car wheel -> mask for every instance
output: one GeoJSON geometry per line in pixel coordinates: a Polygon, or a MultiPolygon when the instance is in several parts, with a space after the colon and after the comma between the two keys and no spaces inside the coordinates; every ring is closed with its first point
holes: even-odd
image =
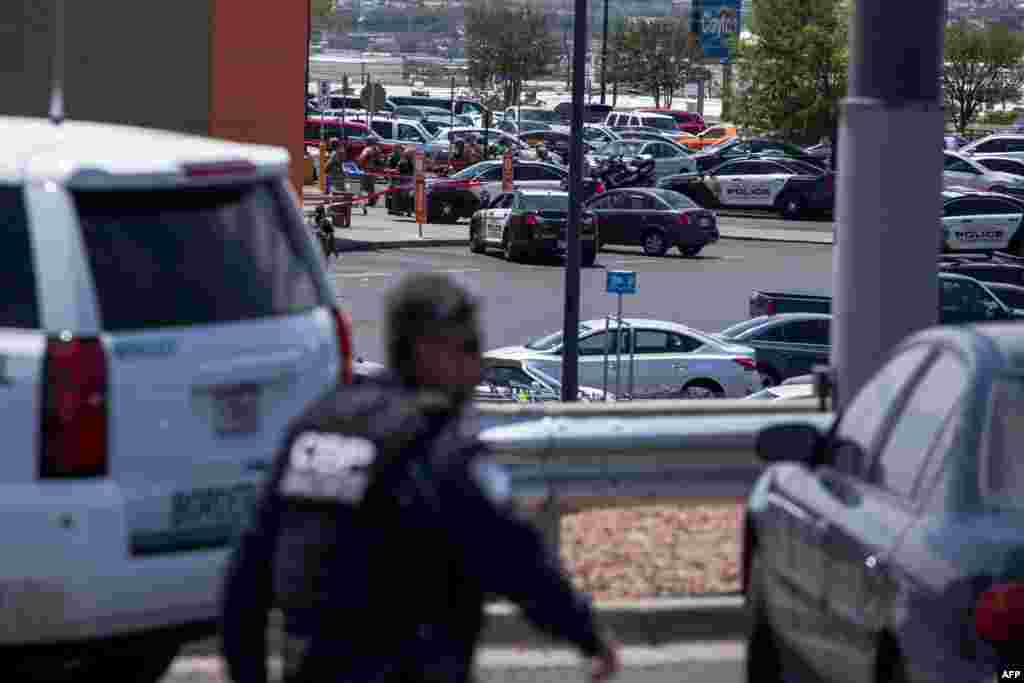
{"type": "Polygon", "coordinates": [[[438,222],[445,224],[453,224],[457,222],[459,218],[459,208],[453,200],[447,199],[439,200],[437,209],[438,213],[438,222]]]}
{"type": "Polygon", "coordinates": [[[755,554],[751,561],[749,584],[746,599],[750,616],[750,630],[748,635],[745,680],[749,683],[781,683],[784,679],[784,673],[780,645],[769,621],[761,592],[762,577],[759,558],[754,550],[755,554]]]}
{"type": "Polygon", "coordinates": [[[650,230],[643,235],[642,240],[642,245],[644,253],[649,256],[663,256],[669,247],[662,232],[655,230],[650,230]]]}
{"type": "Polygon", "coordinates": [[[781,377],[775,369],[768,365],[758,365],[757,370],[761,379],[762,388],[769,388],[781,384],[781,377]]]}
{"type": "Polygon", "coordinates": [[[480,227],[478,224],[471,224],[470,231],[470,252],[480,254],[485,253],[486,249],[486,244],[482,235],[480,227]]]}
{"type": "Polygon", "coordinates": [[[782,200],[782,213],[783,217],[789,220],[797,220],[801,218],[805,210],[805,204],[803,199],[797,195],[789,195],[782,200]]]}
{"type": "Polygon", "coordinates": [[[709,380],[697,380],[684,385],[680,392],[680,397],[684,399],[712,399],[723,398],[725,394],[724,390],[717,384],[709,380]]]}
{"type": "Polygon", "coordinates": [[[157,683],[162,680],[181,648],[181,642],[164,637],[146,636],[131,639],[108,646],[97,646],[96,650],[75,656],[61,658],[44,663],[26,665],[31,667],[31,680],[47,680],[51,683],[69,683],[86,680],[116,680],[128,683],[157,683]]]}
{"type": "Polygon", "coordinates": [[[503,240],[503,254],[506,261],[511,262],[518,262],[521,258],[521,251],[511,240],[507,230],[506,231],[503,240]]]}
{"type": "Polygon", "coordinates": [[[702,250],[703,246],[693,246],[685,247],[680,245],[676,247],[683,256],[692,258],[697,256],[702,250]]]}
{"type": "Polygon", "coordinates": [[[584,267],[591,267],[595,264],[597,251],[596,246],[591,248],[583,247],[581,250],[581,265],[584,267]]]}

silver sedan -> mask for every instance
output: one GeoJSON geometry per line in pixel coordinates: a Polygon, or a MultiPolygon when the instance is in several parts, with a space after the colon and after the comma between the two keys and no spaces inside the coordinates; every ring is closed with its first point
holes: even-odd
{"type": "MultiPolygon", "coordinates": [[[[717,340],[704,333],[682,325],[666,321],[624,318],[621,330],[614,319],[608,323],[603,319],[584,321],[579,326],[579,384],[604,389],[607,371],[607,389],[622,397],[645,398],[742,398],[759,388],[754,349],[717,340]]],[[[564,340],[560,331],[535,339],[522,346],[505,347],[486,352],[485,359],[522,359],[560,381],[564,340]]]]}

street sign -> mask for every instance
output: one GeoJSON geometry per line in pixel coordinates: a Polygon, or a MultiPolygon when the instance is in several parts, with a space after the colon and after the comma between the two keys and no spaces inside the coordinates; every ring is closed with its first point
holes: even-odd
{"type": "Polygon", "coordinates": [[[513,158],[511,150],[507,150],[504,154],[502,176],[502,192],[511,192],[513,189],[513,158]]]}
{"type": "Polygon", "coordinates": [[[635,294],[637,289],[637,279],[636,272],[632,271],[607,271],[606,276],[606,292],[619,295],[628,294],[635,294]]]}

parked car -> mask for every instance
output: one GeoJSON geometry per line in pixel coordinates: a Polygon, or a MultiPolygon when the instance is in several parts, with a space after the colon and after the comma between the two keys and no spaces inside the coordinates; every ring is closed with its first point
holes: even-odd
{"type": "Polygon", "coordinates": [[[988,282],[984,284],[1000,301],[1006,305],[1017,318],[1024,318],[1024,286],[1004,283],[1000,282],[988,282]]]}
{"type": "Polygon", "coordinates": [[[1024,157],[1024,135],[1018,134],[993,134],[958,148],[958,152],[963,155],[970,156],[981,154],[996,154],[1014,157],[1024,157]]]}
{"type": "MultiPolygon", "coordinates": [[[[949,272],[939,272],[939,289],[938,318],[939,324],[948,325],[993,321],[1014,320],[1018,317],[983,283],[969,277],[949,272]]],[[[750,317],[796,312],[831,313],[831,296],[821,293],[803,291],[783,292],[756,291],[751,294],[749,305],[750,317]]]]}
{"type": "MultiPolygon", "coordinates": [[[[757,389],[757,380],[752,348],[723,342],[686,326],[666,321],[625,318],[621,330],[614,319],[609,324],[605,319],[583,321],[579,327],[579,384],[604,388],[606,353],[608,364],[608,386],[613,387],[617,372],[621,375],[623,385],[616,395],[637,398],[677,397],[686,398],[741,398],[757,389]],[[617,371],[615,363],[617,351],[623,368],[617,371]],[[632,372],[632,393],[628,381],[632,372]]],[[[503,347],[484,353],[485,359],[499,358],[528,360],[541,370],[557,377],[561,376],[563,337],[559,330],[535,339],[522,346],[503,347]]]]}
{"type": "MultiPolygon", "coordinates": [[[[483,361],[482,383],[477,387],[475,398],[483,402],[503,402],[511,400],[522,402],[544,402],[561,400],[561,391],[560,370],[555,377],[547,373],[528,360],[485,357],[483,361]]],[[[584,401],[616,400],[614,394],[605,392],[600,388],[584,386],[578,386],[578,399],[584,401]]]]}
{"type": "Polygon", "coordinates": [[[652,128],[669,135],[674,135],[679,129],[674,118],[667,115],[636,110],[631,112],[612,112],[608,114],[604,122],[607,127],[637,127],[652,128]]]}
{"type": "Polygon", "coordinates": [[[826,434],[818,426],[797,421],[765,428],[757,437],[757,455],[767,463],[746,504],[742,551],[742,584],[751,621],[746,653],[750,680],[838,680],[854,683],[884,681],[995,681],[1005,667],[1019,667],[1024,566],[1024,530],[1020,524],[1024,463],[1017,444],[1024,389],[1018,369],[1024,359],[1024,336],[1017,325],[980,325],[963,328],[933,328],[913,335],[895,348],[881,368],[850,400],[826,434]]]}
{"type": "Polygon", "coordinates": [[[705,207],[765,209],[779,212],[785,219],[796,220],[811,214],[825,214],[833,212],[835,200],[835,174],[797,160],[769,158],[752,159],[727,162],[709,171],[668,176],[658,181],[658,186],[684,194],[705,207]]]}
{"type": "Polygon", "coordinates": [[[636,127],[616,127],[609,129],[617,134],[620,139],[627,140],[637,140],[664,141],[673,144],[679,144],[681,131],[676,131],[672,133],[655,129],[636,127]]]}
{"type": "Polygon", "coordinates": [[[669,116],[675,120],[677,129],[694,135],[698,134],[706,129],[704,118],[698,113],[681,110],[677,110],[662,108],[643,108],[638,111],[661,114],[669,116]]]}
{"type": "Polygon", "coordinates": [[[983,282],[989,286],[994,283],[1005,283],[1013,285],[1024,286],[1024,260],[1017,258],[1011,258],[1004,260],[997,260],[987,257],[977,258],[973,255],[956,255],[942,254],[938,266],[942,271],[955,273],[968,276],[983,282]]]}
{"type": "Polygon", "coordinates": [[[1024,254],[1024,244],[1020,230],[1024,213],[1024,198],[960,188],[951,188],[942,192],[943,214],[940,237],[942,252],[991,252],[997,250],[1007,250],[1016,254],[1024,254]]]}
{"type": "Polygon", "coordinates": [[[713,336],[731,342],[755,348],[757,365],[764,387],[777,386],[788,378],[810,373],[816,364],[828,364],[830,353],[830,332],[831,316],[827,314],[807,313],[790,313],[768,316],[760,316],[738,323],[719,332],[713,336]]]}
{"type": "MultiPolygon", "coordinates": [[[[456,223],[461,217],[469,218],[482,206],[487,206],[502,190],[503,161],[491,159],[466,168],[446,178],[429,179],[426,185],[427,215],[428,221],[439,223],[456,223]]],[[[528,189],[561,190],[568,173],[565,169],[551,164],[516,160],[513,166],[513,182],[515,188],[528,189]]],[[[402,198],[394,200],[397,205],[404,206],[402,198]]],[[[411,194],[412,190],[404,190],[405,194],[411,194]]]]}
{"type": "MultiPolygon", "coordinates": [[[[485,139],[485,129],[475,127],[441,128],[425,147],[425,156],[433,162],[448,162],[453,142],[460,140],[469,140],[478,141],[482,145],[485,139]]],[[[500,144],[521,154],[526,153],[533,155],[528,146],[516,137],[495,128],[486,129],[486,139],[488,146],[500,144]]]]}
{"type": "Polygon", "coordinates": [[[619,134],[606,126],[599,124],[585,124],[583,131],[583,137],[586,142],[598,147],[622,138],[619,134]]]}
{"type": "Polygon", "coordinates": [[[721,143],[738,135],[737,128],[729,124],[721,124],[711,127],[697,135],[695,139],[681,138],[679,142],[690,149],[695,151],[699,151],[721,143]]]}
{"type": "Polygon", "coordinates": [[[12,655],[4,664],[9,680],[125,679],[156,683],[184,643],[215,634],[219,592],[229,550],[244,523],[276,451],[294,419],[339,382],[351,381],[351,330],[291,189],[289,155],[285,149],[223,142],[161,131],[106,124],[0,117],[5,143],[0,151],[0,223],[4,227],[0,260],[0,423],[6,444],[0,472],[0,504],[5,526],[0,643],[12,655]]]}
{"type": "Polygon", "coordinates": [[[516,122],[535,121],[544,123],[550,125],[552,130],[556,130],[564,132],[568,132],[569,128],[564,122],[561,115],[558,111],[536,107],[508,107],[505,113],[505,120],[510,120],[516,122]]]}
{"type": "Polygon", "coordinates": [[[969,157],[962,156],[956,153],[947,151],[943,153],[944,158],[943,179],[943,187],[948,189],[955,188],[967,188],[980,191],[988,191],[1017,196],[1024,199],[1024,178],[1019,175],[993,170],[969,157]]]}
{"type": "MultiPolygon", "coordinates": [[[[545,254],[562,255],[566,249],[569,202],[569,193],[559,190],[522,189],[497,195],[491,203],[473,214],[469,228],[470,250],[474,253],[485,253],[488,248],[500,248],[507,261],[518,261],[530,256],[545,254]]],[[[588,267],[594,265],[596,254],[596,222],[593,212],[586,211],[582,214],[579,235],[582,265],[588,267]]]]}
{"type": "MultiPolygon", "coordinates": [[[[600,123],[604,122],[608,114],[612,109],[611,105],[591,103],[593,104],[584,104],[583,111],[583,119],[585,123],[600,123]]],[[[562,118],[562,121],[567,124],[571,121],[572,111],[572,102],[564,102],[556,105],[553,109],[558,112],[562,118]]]]}
{"type": "MultiPolygon", "coordinates": [[[[546,130],[542,131],[531,131],[519,134],[518,138],[532,148],[542,145],[550,152],[554,153],[562,165],[568,165],[571,147],[571,136],[567,133],[554,130],[546,130]]],[[[584,140],[584,154],[592,151],[602,145],[584,140]]]]}
{"type": "Polygon", "coordinates": [[[376,134],[364,123],[336,118],[313,116],[307,116],[304,134],[304,144],[314,149],[318,149],[321,142],[329,142],[332,138],[336,138],[346,146],[347,159],[356,159],[368,143],[366,139],[376,134]]]}
{"type": "Polygon", "coordinates": [[[648,256],[662,256],[674,245],[683,256],[696,257],[706,245],[717,241],[720,237],[715,213],[700,207],[683,195],[667,190],[651,188],[623,188],[604,192],[586,201],[584,207],[597,215],[599,240],[598,250],[608,245],[641,246],[648,256]]]}
{"type": "Polygon", "coordinates": [[[827,166],[826,162],[796,146],[768,138],[747,138],[735,137],[703,150],[692,155],[700,171],[709,171],[728,161],[761,157],[785,158],[798,160],[824,170],[827,166]]]}
{"type": "Polygon", "coordinates": [[[510,119],[505,119],[497,123],[496,128],[510,135],[518,136],[522,133],[537,131],[544,131],[553,130],[550,124],[538,121],[531,121],[525,120],[518,123],[510,119]]]}
{"type": "Polygon", "coordinates": [[[473,119],[476,125],[480,125],[484,113],[487,109],[478,101],[461,97],[452,98],[448,97],[413,96],[390,96],[387,98],[389,106],[394,107],[405,105],[412,106],[427,106],[439,108],[448,112],[454,110],[455,115],[466,115],[473,119]]]}
{"type": "Polygon", "coordinates": [[[433,136],[427,131],[419,120],[407,118],[373,116],[369,124],[372,130],[383,140],[386,145],[393,146],[398,145],[407,146],[412,145],[421,150],[425,150],[428,142],[433,140],[433,136]]]}
{"type": "Polygon", "coordinates": [[[978,154],[969,158],[974,162],[988,171],[992,171],[1000,173],[1004,173],[1019,177],[1024,176],[1024,158],[1007,157],[999,155],[978,154]]]}
{"type": "Polygon", "coordinates": [[[586,155],[586,161],[593,166],[610,158],[621,157],[628,163],[651,159],[656,163],[654,169],[655,178],[661,178],[681,173],[694,172],[697,166],[685,149],[667,140],[655,141],[621,139],[607,144],[586,155]]]}
{"type": "Polygon", "coordinates": [[[440,115],[436,114],[431,114],[420,120],[420,123],[423,127],[431,136],[431,141],[436,138],[437,133],[442,129],[449,128],[454,122],[455,126],[464,127],[472,126],[473,122],[471,118],[467,116],[461,115],[452,116],[447,114],[440,115]]]}

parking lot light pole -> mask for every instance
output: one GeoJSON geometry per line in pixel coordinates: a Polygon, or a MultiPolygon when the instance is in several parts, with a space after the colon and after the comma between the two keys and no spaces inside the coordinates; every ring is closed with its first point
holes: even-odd
{"type": "Polygon", "coordinates": [[[602,105],[606,104],[606,72],[607,52],[608,30],[609,18],[608,14],[609,0],[604,0],[603,17],[602,51],[601,64],[601,97],[600,102],[602,105]]]}
{"type": "Polygon", "coordinates": [[[579,231],[582,209],[583,117],[585,65],[589,27],[587,0],[575,0],[572,95],[569,177],[569,213],[567,229],[567,259],[565,273],[565,289],[561,397],[563,401],[576,401],[578,397],[578,337],[580,306],[580,274],[581,258],[579,238],[579,231]]]}
{"type": "Polygon", "coordinates": [[[838,170],[837,223],[835,243],[832,364],[837,370],[836,405],[840,409],[881,365],[887,353],[908,334],[938,322],[938,292],[937,263],[941,220],[941,186],[943,117],[940,86],[945,0],[921,0],[912,4],[886,0],[857,0],[852,24],[848,97],[842,102],[839,138],[842,154],[838,170]]]}

